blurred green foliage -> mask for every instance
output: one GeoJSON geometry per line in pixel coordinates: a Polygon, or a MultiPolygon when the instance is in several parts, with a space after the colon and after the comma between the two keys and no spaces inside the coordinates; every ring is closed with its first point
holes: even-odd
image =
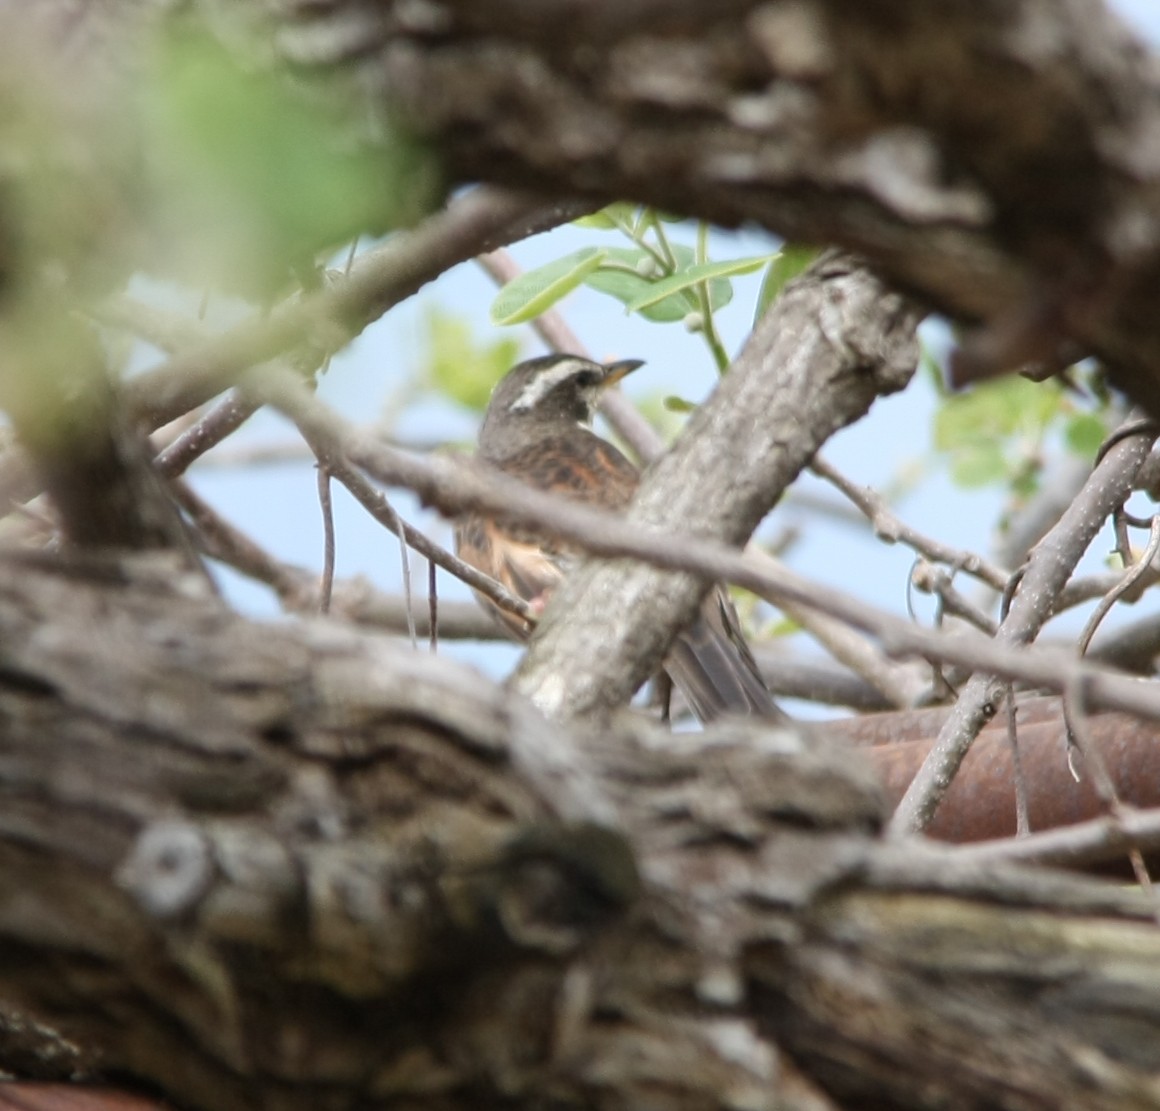
{"type": "Polygon", "coordinates": [[[473,412],[483,413],[494,386],[507,370],[520,359],[519,340],[508,334],[487,342],[477,339],[465,318],[432,307],[425,315],[425,355],[423,376],[428,387],[473,412]]]}
{"type": "Polygon", "coordinates": [[[440,177],[433,154],[401,129],[385,126],[373,146],[344,133],[343,115],[318,97],[299,96],[282,75],[262,70],[243,70],[213,40],[192,33],[171,34],[162,41],[139,107],[147,127],[146,148],[154,197],[170,240],[171,260],[179,276],[193,277],[243,293],[271,294],[285,284],[291,268],[310,268],[316,254],[364,233],[378,233],[412,224],[441,200],[440,177]]]}
{"type": "Polygon", "coordinates": [[[1014,375],[977,385],[966,392],[946,395],[935,416],[932,445],[947,461],[953,481],[967,489],[996,484],[1006,485],[1015,496],[1026,497],[1037,489],[1053,435],[1058,434],[1068,449],[1082,455],[1093,456],[1108,432],[1102,413],[1080,408],[1076,398],[1057,380],[1036,382],[1014,375]]]}

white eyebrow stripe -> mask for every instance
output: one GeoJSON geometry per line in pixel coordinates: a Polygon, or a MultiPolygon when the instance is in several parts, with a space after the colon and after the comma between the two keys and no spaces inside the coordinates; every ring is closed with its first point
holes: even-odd
{"type": "Polygon", "coordinates": [[[590,365],[588,361],[580,358],[572,358],[557,363],[543,373],[533,378],[509,408],[513,412],[525,411],[533,408],[558,385],[590,365]]]}

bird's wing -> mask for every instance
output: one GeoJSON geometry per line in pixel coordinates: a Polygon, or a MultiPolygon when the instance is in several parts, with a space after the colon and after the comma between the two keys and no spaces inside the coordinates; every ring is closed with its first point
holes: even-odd
{"type": "MultiPolygon", "coordinates": [[[[479,517],[463,519],[456,527],[456,548],[460,558],[495,578],[510,592],[528,602],[539,611],[544,607],[551,592],[566,573],[561,559],[532,538],[518,536],[507,530],[498,528],[494,521],[479,517]]],[[[508,629],[521,639],[527,638],[533,625],[516,615],[500,609],[491,600],[477,593],[479,602],[508,629]]]]}
{"type": "Polygon", "coordinates": [[[633,463],[614,445],[584,429],[576,428],[565,441],[559,438],[538,440],[499,461],[499,469],[531,486],[574,500],[611,509],[623,509],[628,505],[639,481],[639,472],[633,463]]]}

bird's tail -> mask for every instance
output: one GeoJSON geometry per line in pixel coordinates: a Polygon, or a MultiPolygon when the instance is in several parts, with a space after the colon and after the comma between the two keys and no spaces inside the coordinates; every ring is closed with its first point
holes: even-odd
{"type": "Polygon", "coordinates": [[[696,717],[703,722],[728,714],[766,717],[775,720],[788,720],[775,703],[759,673],[756,663],[742,636],[733,607],[724,592],[714,591],[706,600],[697,619],[675,642],[664,665],[670,677],[683,694],[696,717]]]}

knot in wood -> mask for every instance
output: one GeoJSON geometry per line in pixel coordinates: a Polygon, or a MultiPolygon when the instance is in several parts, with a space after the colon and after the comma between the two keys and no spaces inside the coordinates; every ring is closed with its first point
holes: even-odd
{"type": "Polygon", "coordinates": [[[168,820],[155,823],[145,828],[128,856],[117,871],[116,878],[119,885],[130,894],[147,913],[156,918],[167,919],[186,913],[197,904],[208,888],[214,872],[214,864],[210,848],[203,834],[195,827],[187,823],[168,820]]]}

